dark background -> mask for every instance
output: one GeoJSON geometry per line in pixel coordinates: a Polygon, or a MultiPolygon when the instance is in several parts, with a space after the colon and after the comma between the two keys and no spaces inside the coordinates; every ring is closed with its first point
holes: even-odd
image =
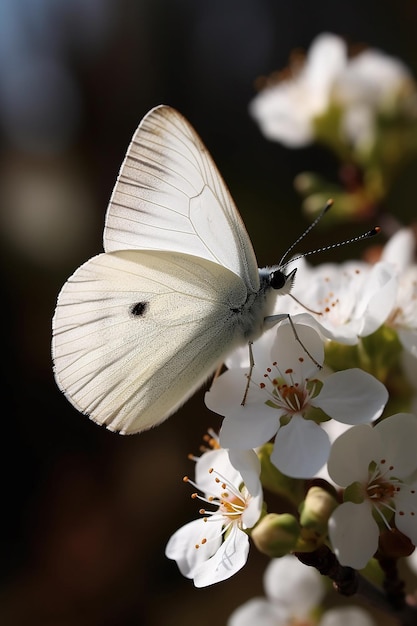
{"type": "MultiPolygon", "coordinates": [[[[172,532],[196,515],[198,506],[190,500],[190,488],[182,483],[182,475],[194,471],[186,453],[197,452],[207,426],[219,427],[219,419],[204,408],[201,392],[164,425],[138,436],[123,437],[110,433],[77,413],[55,387],[50,360],[50,326],[58,290],[78,265],[100,251],[105,210],[121,162],[134,129],[148,109],[162,102],[176,107],[191,121],[212,153],[238,205],[252,239],[260,265],[277,262],[285,249],[306,225],[292,182],[297,172],[314,169],[334,178],[337,166],[331,155],[316,147],[294,151],[266,141],[248,115],[248,103],[255,93],[254,79],[284,67],[293,48],[307,48],[316,35],[327,30],[344,36],[352,43],[365,43],[403,59],[417,75],[417,6],[414,0],[287,1],[269,0],[3,0],[0,9],[0,197],[2,321],[1,330],[2,395],[1,470],[0,624],[7,626],[95,626],[224,624],[231,611],[246,599],[262,592],[261,574],[268,560],[252,549],[247,567],[230,581],[200,591],[178,574],[176,564],[164,558],[164,547],[172,532]]],[[[410,216],[415,215],[414,190],[416,167],[412,165],[396,189],[410,216]]],[[[312,248],[327,241],[328,233],[319,230],[307,245],[312,248]]],[[[349,249],[344,256],[356,256],[360,251],[349,249]]]]}

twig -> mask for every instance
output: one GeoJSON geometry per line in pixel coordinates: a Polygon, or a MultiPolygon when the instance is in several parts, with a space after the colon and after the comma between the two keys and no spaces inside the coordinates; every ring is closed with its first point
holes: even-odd
{"type": "Polygon", "coordinates": [[[335,556],[328,547],[324,545],[312,552],[299,552],[295,553],[298,559],[304,564],[315,567],[321,574],[329,577],[333,582],[335,588],[341,595],[348,596],[356,595],[370,604],[395,618],[401,626],[416,626],[417,622],[417,607],[413,607],[409,605],[404,601],[400,606],[393,606],[388,596],[384,591],[373,584],[352,568],[340,565],[335,556]]]}

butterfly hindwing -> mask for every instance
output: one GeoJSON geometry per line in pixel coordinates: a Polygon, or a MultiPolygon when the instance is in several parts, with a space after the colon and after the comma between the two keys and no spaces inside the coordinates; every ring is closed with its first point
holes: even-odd
{"type": "Polygon", "coordinates": [[[53,323],[53,351],[57,383],[73,404],[97,422],[119,432],[138,432],[159,423],[177,409],[207,378],[240,336],[237,328],[238,316],[233,312],[246,301],[247,291],[244,282],[228,269],[205,259],[178,253],[133,250],[97,255],[81,266],[67,282],[60,293],[53,323]]]}
{"type": "Polygon", "coordinates": [[[259,288],[258,268],[252,245],[243,223],[227,188],[210,155],[199,137],[184,117],[174,109],[166,106],[160,106],[153,109],[144,117],[133,138],[122,166],[111,198],[107,214],[104,235],[104,246],[106,252],[128,249],[167,250],[188,253],[213,261],[227,268],[242,278],[250,292],[256,292],[259,288]]]}

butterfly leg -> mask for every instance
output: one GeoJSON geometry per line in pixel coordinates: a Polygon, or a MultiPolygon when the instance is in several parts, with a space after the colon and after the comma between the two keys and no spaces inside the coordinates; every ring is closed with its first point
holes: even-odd
{"type": "Polygon", "coordinates": [[[264,322],[270,327],[275,324],[283,320],[287,320],[291,326],[295,339],[300,345],[306,354],[316,366],[320,369],[323,367],[312,355],[307,348],[303,343],[299,337],[296,330],[294,323],[290,314],[279,314],[277,315],[269,316],[265,318],[264,322]]]}
{"type": "Polygon", "coordinates": [[[250,341],[248,342],[249,356],[249,371],[247,375],[246,374],[247,380],[244,395],[241,404],[243,406],[245,405],[251,380],[252,372],[255,364],[252,347],[253,343],[254,342],[250,341]]]}
{"type": "Polygon", "coordinates": [[[298,335],[294,324],[290,315],[288,313],[288,320],[292,328],[295,340],[298,342],[304,351],[314,364],[321,370],[323,366],[322,364],[321,364],[313,357],[304,344],[303,344],[298,335]]]}

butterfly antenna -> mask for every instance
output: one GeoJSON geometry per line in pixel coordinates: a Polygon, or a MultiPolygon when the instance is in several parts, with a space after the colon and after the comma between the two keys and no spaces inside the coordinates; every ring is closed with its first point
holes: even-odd
{"type": "MultiPolygon", "coordinates": [[[[381,231],[380,227],[375,227],[370,230],[358,236],[339,242],[334,243],[305,253],[299,255],[291,259],[291,263],[301,258],[314,254],[326,251],[337,248],[342,246],[360,241],[366,239],[370,238],[376,235],[381,231]]],[[[285,267],[289,262],[283,265],[285,267]]],[[[279,267],[283,267],[282,265],[279,267]]]]}
{"type": "MultiPolygon", "coordinates": [[[[291,252],[310,232],[321,220],[322,218],[332,206],[334,202],[332,199],[329,199],[324,207],[319,214],[314,220],[307,228],[292,244],[283,255],[279,264],[279,267],[282,267],[284,260],[291,252]]],[[[306,256],[305,254],[300,256],[306,256]]]]}

